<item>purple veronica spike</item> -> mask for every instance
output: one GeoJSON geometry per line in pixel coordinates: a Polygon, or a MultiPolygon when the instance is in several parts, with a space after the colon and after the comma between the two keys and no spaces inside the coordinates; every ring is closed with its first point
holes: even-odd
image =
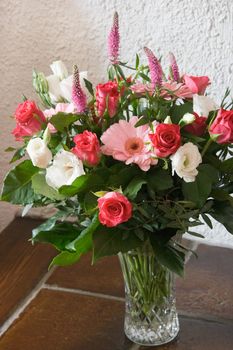
{"type": "Polygon", "coordinates": [[[160,63],[153,53],[149,48],[145,47],[144,46],[144,50],[146,54],[148,59],[150,72],[151,78],[152,87],[161,86],[162,81],[162,77],[163,73],[162,68],[160,63]]]}
{"type": "Polygon", "coordinates": [[[83,113],[86,111],[87,105],[87,99],[86,95],[82,89],[80,84],[80,80],[79,73],[77,66],[75,65],[73,69],[73,77],[72,96],[72,100],[76,107],[78,113],[83,113]]]}
{"type": "Polygon", "coordinates": [[[180,77],[179,70],[176,60],[176,59],[173,53],[170,52],[169,54],[170,66],[171,71],[173,79],[178,82],[179,80],[180,82],[180,77]]]}
{"type": "Polygon", "coordinates": [[[113,20],[113,24],[110,32],[108,38],[108,53],[111,63],[116,64],[118,63],[119,49],[120,42],[119,27],[118,13],[116,11],[114,14],[113,20]]]}

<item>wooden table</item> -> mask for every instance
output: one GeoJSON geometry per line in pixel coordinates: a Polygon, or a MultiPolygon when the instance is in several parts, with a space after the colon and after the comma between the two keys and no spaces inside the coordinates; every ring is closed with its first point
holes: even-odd
{"type": "MultiPolygon", "coordinates": [[[[103,259],[93,267],[90,266],[90,256],[84,257],[79,264],[68,268],[58,268],[48,272],[47,269],[50,259],[56,254],[51,246],[41,245],[32,246],[28,241],[32,228],[38,225],[41,221],[17,218],[0,234],[0,330],[1,334],[0,343],[0,350],[127,350],[146,349],[130,342],[124,335],[123,329],[124,311],[124,299],[123,282],[117,257],[103,259]]],[[[191,258],[187,265],[185,280],[177,279],[177,301],[180,318],[181,328],[180,334],[174,342],[155,349],[184,350],[233,350],[233,250],[212,247],[201,245],[198,249],[199,259],[191,258]]]]}

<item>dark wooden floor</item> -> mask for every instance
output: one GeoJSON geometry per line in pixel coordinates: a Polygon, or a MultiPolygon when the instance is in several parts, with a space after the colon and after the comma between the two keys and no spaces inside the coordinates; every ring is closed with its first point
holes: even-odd
{"type": "MultiPolygon", "coordinates": [[[[47,268],[50,260],[55,254],[54,248],[44,245],[37,245],[32,247],[29,240],[32,228],[38,225],[40,221],[16,218],[0,235],[0,350],[128,350],[145,349],[131,343],[124,335],[123,329],[124,311],[124,299],[123,282],[117,257],[103,259],[93,267],[90,266],[90,256],[84,257],[77,265],[67,268],[58,268],[48,272],[47,268]]],[[[163,350],[233,350],[233,250],[203,246],[198,247],[199,259],[191,258],[187,265],[185,280],[177,279],[177,301],[180,318],[181,328],[179,336],[173,343],[159,348],[163,350]]]]}

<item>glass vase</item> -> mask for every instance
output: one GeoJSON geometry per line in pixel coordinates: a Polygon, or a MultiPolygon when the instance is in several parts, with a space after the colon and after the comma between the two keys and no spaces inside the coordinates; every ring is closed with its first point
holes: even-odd
{"type": "Polygon", "coordinates": [[[174,293],[174,274],[158,262],[155,254],[151,246],[147,245],[146,247],[136,249],[127,253],[120,253],[119,256],[125,283],[125,319],[124,328],[126,336],[135,343],[145,346],[153,346],[165,344],[173,340],[177,335],[179,331],[179,324],[174,293]]]}

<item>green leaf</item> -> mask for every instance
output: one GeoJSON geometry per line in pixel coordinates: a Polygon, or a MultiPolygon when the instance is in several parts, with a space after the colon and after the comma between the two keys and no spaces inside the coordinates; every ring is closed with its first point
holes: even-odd
{"type": "Polygon", "coordinates": [[[127,196],[130,200],[134,200],[136,197],[141,188],[142,188],[143,184],[145,184],[147,183],[145,179],[139,177],[135,177],[129,184],[126,188],[124,192],[125,196],[127,196]]]}
{"type": "MultiPolygon", "coordinates": [[[[124,166],[124,167],[120,169],[117,167],[113,169],[114,168],[110,168],[110,171],[114,174],[110,175],[110,176],[108,180],[108,186],[117,188],[121,186],[124,188],[126,186],[127,186],[132,179],[139,174],[140,174],[140,171],[138,167],[130,165],[126,166],[124,166]]],[[[117,165],[121,165],[119,162],[117,165]]]]}
{"type": "Polygon", "coordinates": [[[188,230],[187,233],[195,237],[201,238],[205,238],[202,234],[192,231],[188,230]]]}
{"type": "Polygon", "coordinates": [[[52,116],[49,121],[59,132],[63,132],[66,129],[72,124],[82,117],[82,115],[69,114],[61,112],[56,113],[58,114],[52,116]]]}
{"type": "Polygon", "coordinates": [[[84,208],[86,213],[89,214],[93,212],[93,210],[95,210],[97,206],[97,199],[98,199],[96,195],[90,192],[86,193],[86,194],[84,198],[84,208]]]}
{"type": "Polygon", "coordinates": [[[119,74],[123,80],[126,80],[124,73],[122,69],[119,65],[115,65],[116,68],[119,74]]]}
{"type": "Polygon", "coordinates": [[[103,190],[103,188],[106,188],[106,184],[109,176],[109,170],[106,168],[101,168],[96,170],[89,174],[83,175],[82,175],[76,179],[74,181],[71,185],[66,185],[59,188],[59,193],[63,194],[67,196],[74,196],[75,194],[91,191],[95,192],[96,191],[103,190]]]}
{"type": "Polygon", "coordinates": [[[150,121],[149,120],[148,116],[145,116],[141,117],[137,123],[136,122],[135,127],[138,127],[146,124],[150,121]]]}
{"type": "Polygon", "coordinates": [[[73,196],[79,192],[85,189],[89,179],[89,175],[87,173],[86,175],[82,175],[75,179],[71,185],[65,185],[59,188],[59,193],[64,195],[72,197],[73,196]]]}
{"type": "Polygon", "coordinates": [[[221,189],[214,189],[213,191],[212,189],[211,195],[213,198],[219,201],[229,201],[230,204],[233,208],[233,197],[230,195],[225,191],[221,189]]]}
{"type": "Polygon", "coordinates": [[[139,56],[140,55],[136,54],[136,59],[135,68],[138,69],[140,62],[139,56]]]}
{"type": "Polygon", "coordinates": [[[173,181],[172,177],[169,173],[169,171],[161,169],[162,168],[153,168],[152,170],[148,172],[148,183],[151,188],[155,191],[161,191],[166,190],[172,187],[173,185],[173,181]]]}
{"type": "Polygon", "coordinates": [[[223,161],[219,167],[220,171],[228,173],[228,172],[232,173],[233,171],[233,157],[231,158],[230,158],[226,160],[223,161]]]}
{"type": "Polygon", "coordinates": [[[143,73],[139,73],[139,76],[143,78],[142,79],[148,82],[150,82],[151,81],[149,77],[143,73]]]}
{"type": "Polygon", "coordinates": [[[50,265],[51,268],[53,265],[64,266],[70,265],[75,263],[79,260],[81,256],[90,250],[92,246],[92,235],[94,231],[99,224],[98,218],[96,214],[88,228],[79,233],[78,237],[74,240],[70,242],[65,244],[65,249],[69,249],[73,250],[72,252],[68,251],[64,251],[54,258],[50,265]]]}
{"type": "Polygon", "coordinates": [[[108,69],[108,76],[109,80],[113,81],[115,76],[115,73],[114,68],[111,64],[108,69]]]}
{"type": "Polygon", "coordinates": [[[204,221],[209,227],[211,229],[213,229],[213,227],[212,223],[210,219],[206,214],[202,213],[201,216],[204,221]]]}
{"type": "Polygon", "coordinates": [[[17,150],[13,147],[9,147],[4,150],[6,152],[11,152],[17,150]]]}
{"type": "Polygon", "coordinates": [[[217,182],[218,180],[218,171],[212,166],[208,164],[203,164],[198,167],[198,174],[195,180],[195,182],[187,183],[183,181],[182,185],[182,189],[184,197],[186,200],[194,202],[198,208],[200,208],[204,205],[210,194],[212,189],[213,184],[217,182]]]}
{"type": "Polygon", "coordinates": [[[45,175],[41,173],[36,173],[32,178],[32,187],[35,193],[38,194],[42,195],[53,200],[61,200],[65,198],[66,197],[62,195],[57,191],[51,187],[47,184],[45,179],[45,175]]]}
{"type": "Polygon", "coordinates": [[[105,256],[109,256],[118,254],[120,252],[126,252],[135,248],[141,245],[142,241],[131,231],[125,238],[123,229],[117,228],[108,228],[101,225],[95,232],[93,236],[94,245],[93,256],[93,263],[99,259],[105,256]]]}
{"type": "Polygon", "coordinates": [[[178,124],[179,122],[182,118],[184,114],[188,113],[192,113],[193,111],[193,103],[191,102],[185,102],[184,104],[176,105],[175,105],[171,108],[169,116],[170,115],[172,119],[172,121],[173,123],[178,124]]]}
{"type": "Polygon", "coordinates": [[[229,202],[222,202],[214,201],[214,203],[212,207],[212,211],[209,213],[213,218],[219,222],[224,225],[228,232],[231,232],[229,233],[233,234],[233,209],[229,204],[229,202]]]}
{"type": "Polygon", "coordinates": [[[33,243],[35,238],[36,240],[36,236],[42,231],[48,231],[52,229],[55,225],[57,221],[58,220],[64,217],[64,212],[59,211],[54,215],[48,219],[40,225],[34,229],[32,231],[32,241],[33,243]]]}
{"type": "Polygon", "coordinates": [[[29,160],[25,160],[17,166],[7,174],[3,184],[3,187],[1,196],[1,200],[4,201],[10,202],[14,204],[21,204],[23,205],[33,203],[34,199],[34,192],[31,185],[31,180],[34,175],[41,169],[33,166],[32,162],[29,160]]]}
{"type": "Polygon", "coordinates": [[[60,253],[60,254],[53,258],[53,259],[49,267],[50,268],[53,266],[66,266],[71,265],[75,263],[80,259],[81,255],[80,253],[76,252],[72,253],[67,251],[64,251],[60,253]]]}
{"type": "Polygon", "coordinates": [[[176,249],[168,243],[169,244],[162,244],[154,237],[151,238],[151,243],[157,259],[163,265],[180,276],[183,277],[184,273],[184,268],[185,256],[184,252],[182,252],[176,249]]]}
{"type": "Polygon", "coordinates": [[[92,236],[95,231],[100,224],[98,217],[98,213],[96,213],[92,220],[91,224],[81,232],[77,238],[68,244],[66,245],[66,249],[74,251],[76,251],[81,254],[85,253],[91,249],[92,245],[92,236]]]}
{"type": "Polygon", "coordinates": [[[65,247],[71,242],[79,235],[80,231],[78,230],[74,224],[66,222],[64,223],[59,223],[55,225],[54,226],[52,221],[43,224],[37,228],[33,230],[33,242],[37,242],[50,243],[59,250],[69,250],[69,249],[65,247]]]}
{"type": "Polygon", "coordinates": [[[10,159],[10,164],[20,159],[25,155],[26,151],[25,147],[23,147],[17,150],[16,151],[13,156],[11,160],[10,159]]]}
{"type": "Polygon", "coordinates": [[[94,96],[94,92],[92,83],[88,80],[84,78],[84,82],[87,89],[92,96],[94,96]]]}

